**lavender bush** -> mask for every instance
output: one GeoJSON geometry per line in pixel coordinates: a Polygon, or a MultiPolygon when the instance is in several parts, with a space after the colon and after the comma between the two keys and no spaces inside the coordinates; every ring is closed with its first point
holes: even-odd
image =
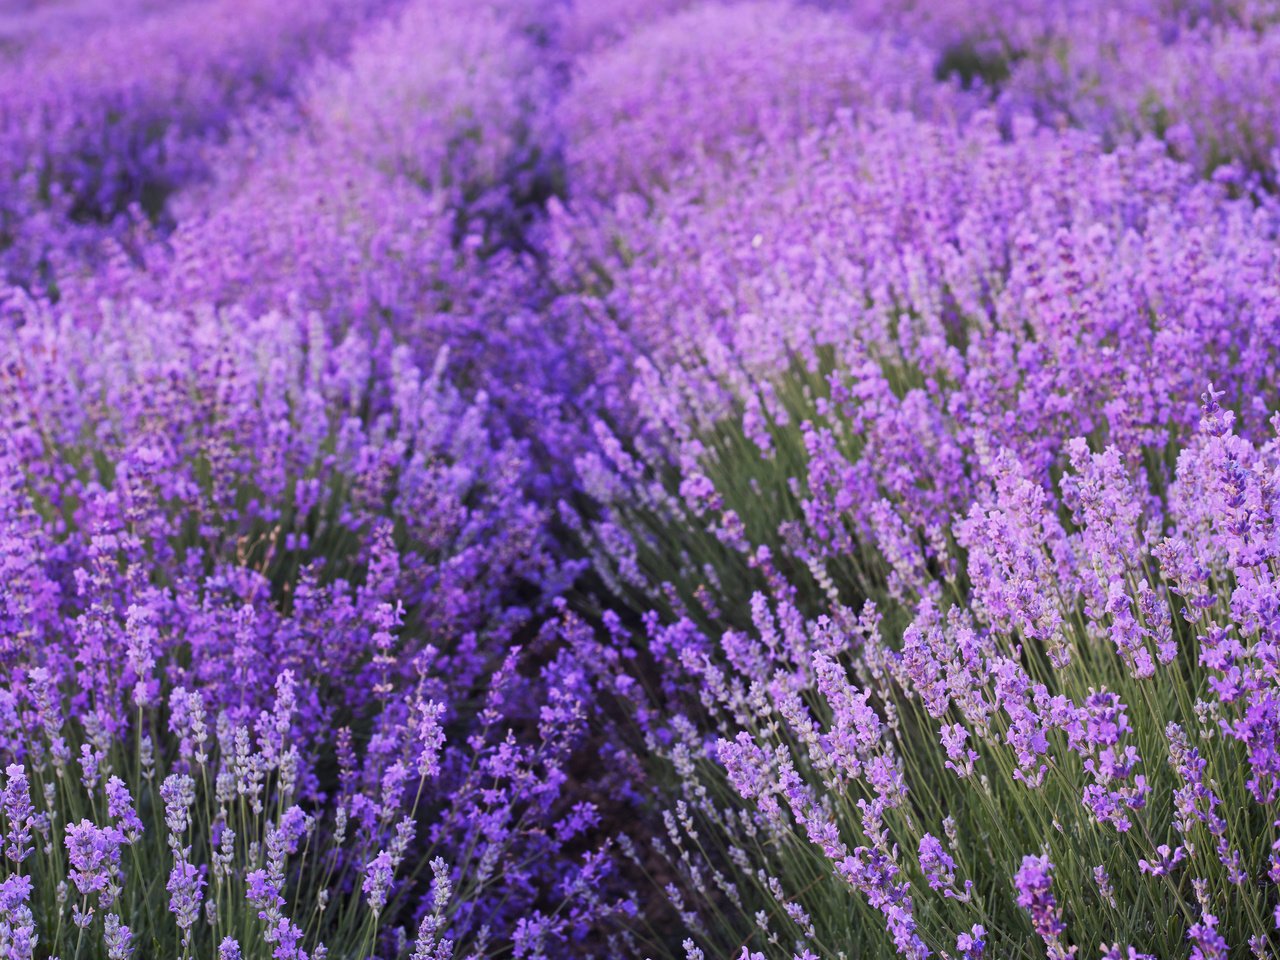
{"type": "Polygon", "coordinates": [[[362,0],[358,4],[23,0],[0,10],[0,769],[0,951],[5,957],[416,960],[979,958],[1269,958],[1280,950],[1280,694],[1277,681],[1280,298],[1273,71],[1280,13],[1271,2],[982,3],[362,0]]]}

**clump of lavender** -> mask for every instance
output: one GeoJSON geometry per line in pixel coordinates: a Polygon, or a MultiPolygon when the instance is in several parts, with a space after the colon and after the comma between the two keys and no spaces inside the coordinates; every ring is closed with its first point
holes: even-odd
{"type": "Polygon", "coordinates": [[[895,595],[889,585],[859,613],[835,599],[818,615],[798,610],[803,594],[783,579],[749,604],[748,625],[705,629],[689,617],[669,620],[656,611],[644,618],[645,645],[664,665],[664,690],[646,695],[636,684],[617,684],[617,696],[633,710],[645,743],[677,777],[680,815],[656,850],[681,877],[670,896],[704,944],[720,944],[728,931],[764,948],[776,939],[819,951],[849,930],[882,926],[884,955],[1034,949],[1062,959],[1102,944],[1105,956],[1224,956],[1232,943],[1264,951],[1275,935],[1274,807],[1280,792],[1270,717],[1275,697],[1263,609],[1270,610],[1275,440],[1246,441],[1213,387],[1204,393],[1201,424],[1186,443],[1155,506],[1116,453],[1073,442],[1053,496],[1043,496],[1009,458],[995,459],[985,495],[953,527],[964,563],[948,594],[895,595]],[[1019,568],[1039,571],[1042,597],[1011,589],[1019,568]],[[722,895],[731,898],[734,921],[716,927],[706,914],[722,895]],[[1175,914],[1161,932],[1140,919],[1159,915],[1171,896],[1175,914]],[[700,716],[713,725],[719,744],[708,751],[695,724],[700,716]],[[854,892],[854,920],[824,905],[854,892]],[[727,860],[706,852],[707,833],[727,844],[727,860]],[[886,627],[886,612],[906,623],[898,643],[886,627]],[[1040,614],[1018,618],[1010,606],[1033,601],[1040,614]],[[808,889],[787,882],[798,875],[820,878],[808,889]],[[795,907],[767,921],[770,903],[795,907]],[[1043,636],[1030,633],[1036,622],[1054,624],[1043,636]],[[1006,876],[1003,890],[983,885],[1006,876]]]}

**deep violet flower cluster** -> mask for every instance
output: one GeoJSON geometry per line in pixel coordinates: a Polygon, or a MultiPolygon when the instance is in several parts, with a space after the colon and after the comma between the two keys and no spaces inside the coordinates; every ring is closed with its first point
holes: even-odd
{"type": "Polygon", "coordinates": [[[0,12],[0,956],[286,960],[762,960],[1267,958],[1280,952],[1280,219],[1275,86],[1280,10],[1271,0],[939,0],[312,0],[11,0],[0,12]]]}

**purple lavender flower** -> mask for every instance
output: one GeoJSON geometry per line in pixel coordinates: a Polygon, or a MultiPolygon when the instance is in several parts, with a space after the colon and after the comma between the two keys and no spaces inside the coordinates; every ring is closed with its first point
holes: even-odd
{"type": "Polygon", "coordinates": [[[440,772],[439,755],[445,741],[445,735],[439,721],[445,712],[444,704],[433,701],[418,702],[416,709],[418,714],[416,732],[421,748],[417,761],[417,767],[420,777],[437,776],[440,772]]]}
{"type": "Polygon", "coordinates": [[[173,774],[165,778],[161,786],[160,793],[165,805],[165,821],[170,834],[170,845],[180,845],[180,838],[190,827],[190,810],[195,801],[195,781],[187,774],[173,774]]]}
{"type": "Polygon", "coordinates": [[[1104,946],[1101,960],[1157,960],[1154,956],[1137,951],[1134,947],[1130,946],[1123,948],[1118,944],[1113,944],[1109,947],[1104,946]]]}
{"type": "Polygon", "coordinates": [[[123,780],[113,775],[107,782],[105,788],[108,801],[108,814],[116,823],[127,843],[134,843],[139,839],[144,831],[144,826],[134,807],[132,797],[123,780]]]}
{"type": "Polygon", "coordinates": [[[1192,942],[1191,955],[1192,960],[1225,960],[1228,956],[1228,945],[1217,931],[1218,917],[1204,911],[1200,922],[1192,925],[1188,930],[1187,939],[1192,942]]]}
{"type": "Polygon", "coordinates": [[[1093,876],[1095,884],[1101,897],[1113,909],[1118,909],[1115,890],[1111,879],[1104,865],[1099,864],[1093,867],[1093,876]]]}
{"type": "MultiPolygon", "coordinates": [[[[96,894],[102,907],[110,907],[118,890],[118,879],[120,867],[120,848],[124,838],[117,827],[99,828],[87,819],[75,824],[67,824],[65,841],[70,869],[68,876],[86,903],[89,895],[96,894]]],[[[78,916],[77,925],[87,926],[93,914],[93,907],[83,907],[78,904],[74,906],[78,916]]]]}
{"type": "Polygon", "coordinates": [[[107,914],[104,919],[104,942],[108,952],[108,960],[130,960],[133,954],[132,935],[130,929],[121,922],[119,917],[114,914],[107,914]]]}
{"type": "Polygon", "coordinates": [[[34,822],[35,812],[30,795],[30,787],[22,764],[11,764],[6,767],[6,781],[0,800],[8,826],[5,848],[6,856],[15,863],[22,863],[31,854],[31,829],[34,822]]]}
{"type": "Polygon", "coordinates": [[[1169,875],[1185,857],[1185,849],[1179,845],[1172,848],[1167,844],[1161,844],[1156,849],[1154,859],[1141,858],[1137,861],[1140,871],[1156,877],[1169,875]]]}
{"type": "Polygon", "coordinates": [[[980,924],[974,924],[971,929],[958,935],[956,941],[956,950],[963,960],[981,960],[985,950],[986,929],[980,924]]]}
{"type": "Polygon", "coordinates": [[[956,898],[962,902],[968,902],[972,881],[965,881],[963,892],[956,892],[955,862],[947,852],[942,842],[926,832],[921,838],[918,851],[921,868],[931,889],[943,891],[943,896],[956,898]]]}
{"type": "Polygon", "coordinates": [[[185,944],[190,938],[192,929],[199,918],[199,912],[205,880],[202,869],[184,860],[177,860],[170,873],[166,889],[170,895],[169,907],[182,934],[185,944]]]}
{"type": "Polygon", "coordinates": [[[1014,878],[1018,906],[1027,911],[1037,934],[1041,937],[1052,960],[1065,960],[1073,953],[1062,944],[1061,936],[1065,931],[1060,909],[1052,892],[1052,879],[1053,865],[1047,855],[1026,855],[1014,878]]]}
{"type": "Polygon", "coordinates": [[[29,902],[32,891],[31,877],[15,874],[0,883],[0,930],[4,935],[9,954],[17,960],[32,960],[37,940],[35,921],[29,902]]]}
{"type": "Polygon", "coordinates": [[[942,725],[940,732],[941,742],[947,754],[946,768],[954,771],[957,776],[964,777],[971,776],[974,772],[974,762],[979,759],[979,753],[965,745],[969,735],[967,730],[960,724],[942,725]]]}
{"type": "Polygon", "coordinates": [[[259,869],[249,872],[246,876],[246,899],[261,911],[260,918],[265,919],[274,919],[285,902],[276,883],[268,875],[267,871],[259,869]]]}

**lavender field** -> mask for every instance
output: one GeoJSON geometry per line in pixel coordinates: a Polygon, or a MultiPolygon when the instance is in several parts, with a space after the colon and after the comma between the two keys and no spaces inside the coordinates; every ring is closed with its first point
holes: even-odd
{"type": "Polygon", "coordinates": [[[1266,960],[1280,960],[1280,0],[0,0],[0,960],[1266,960]]]}

